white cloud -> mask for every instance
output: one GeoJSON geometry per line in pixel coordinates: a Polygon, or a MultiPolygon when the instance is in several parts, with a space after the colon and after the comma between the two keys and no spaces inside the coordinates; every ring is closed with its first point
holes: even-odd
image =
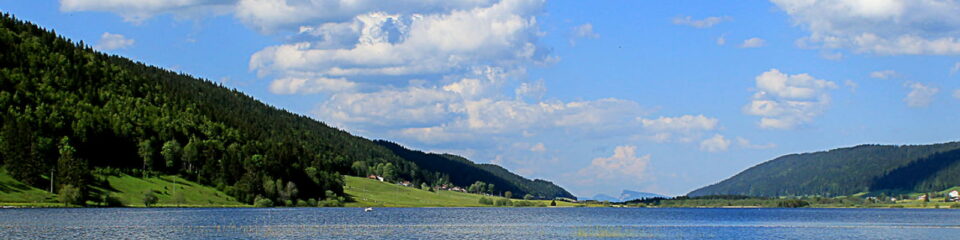
{"type": "Polygon", "coordinates": [[[919,1],[895,0],[770,0],[791,16],[794,22],[809,31],[810,35],[800,40],[802,46],[827,49],[846,48],[857,52],[887,55],[910,54],[960,54],[960,13],[960,2],[954,1],[927,0],[919,1]]]}
{"type": "Polygon", "coordinates": [[[756,77],[756,89],[751,102],[744,107],[744,112],[749,115],[762,116],[759,124],[760,128],[782,129],[789,129],[801,124],[811,122],[813,118],[821,114],[829,104],[830,100],[828,90],[838,88],[834,82],[818,79],[807,74],[787,75],[776,69],[772,69],[756,77]]]}
{"type": "Polygon", "coordinates": [[[675,131],[690,131],[713,130],[717,126],[718,120],[715,118],[711,118],[700,115],[695,116],[691,115],[685,115],[678,117],[660,117],[656,119],[651,119],[637,118],[642,123],[643,127],[650,130],[662,132],[675,131]]]}
{"type": "Polygon", "coordinates": [[[136,40],[127,38],[123,35],[119,34],[113,34],[108,32],[104,32],[98,42],[94,47],[94,48],[105,51],[108,50],[123,49],[132,46],[136,40]]]}
{"type": "Polygon", "coordinates": [[[726,39],[724,35],[722,35],[716,39],[716,44],[720,46],[722,46],[726,44],[726,39]]]}
{"type": "Polygon", "coordinates": [[[766,45],[766,40],[759,38],[754,37],[754,38],[747,39],[738,47],[745,48],[755,48],[762,47],[766,45]]]}
{"type": "Polygon", "coordinates": [[[358,76],[436,74],[467,71],[479,66],[493,66],[513,68],[521,68],[525,65],[551,61],[547,51],[536,44],[539,33],[535,17],[531,16],[540,6],[539,1],[506,0],[488,7],[471,9],[466,11],[455,11],[445,14],[405,15],[376,12],[355,16],[347,26],[334,27],[321,25],[315,28],[305,28],[301,36],[310,35],[322,36],[326,39],[355,39],[349,44],[319,43],[304,41],[268,47],[254,54],[250,60],[250,69],[255,70],[262,76],[274,73],[285,75],[305,73],[326,76],[358,76]]]}
{"type": "Polygon", "coordinates": [[[693,27],[698,28],[709,28],[726,21],[732,21],[734,18],[726,16],[718,17],[708,17],[700,20],[694,19],[690,16],[678,16],[673,19],[672,22],[677,25],[684,25],[693,27]]]}
{"type": "Polygon", "coordinates": [[[334,92],[351,91],[358,87],[356,83],[348,81],[344,78],[328,78],[324,77],[310,78],[305,78],[289,77],[274,80],[270,85],[270,91],[275,94],[310,94],[324,92],[334,92]]]}
{"type": "Polygon", "coordinates": [[[749,140],[742,137],[737,137],[736,139],[738,147],[749,149],[764,149],[775,148],[777,145],[773,143],[763,144],[752,144],[749,140]]]}
{"type": "Polygon", "coordinates": [[[639,117],[636,120],[641,123],[644,130],[648,131],[650,135],[644,136],[639,136],[639,138],[661,143],[674,141],[683,143],[692,142],[700,138],[703,132],[710,131],[716,129],[719,121],[718,119],[707,117],[703,115],[684,115],[677,117],[661,117],[654,119],[650,119],[639,117]]]}
{"type": "Polygon", "coordinates": [[[139,0],[135,1],[125,0],[60,0],[60,10],[65,12],[88,11],[98,11],[111,12],[121,16],[125,21],[138,24],[156,15],[167,13],[174,14],[181,17],[195,15],[200,16],[207,15],[211,12],[220,14],[229,12],[238,1],[232,0],[139,0]]]}
{"type": "Polygon", "coordinates": [[[929,106],[932,102],[935,95],[939,92],[938,88],[929,86],[918,82],[911,82],[904,85],[911,90],[904,99],[909,107],[924,107],[929,106]]]}
{"type": "Polygon", "coordinates": [[[899,75],[896,71],[892,70],[884,70],[880,71],[875,71],[870,73],[870,77],[872,78],[881,79],[886,79],[893,78],[899,76],[899,75]]]}
{"type": "Polygon", "coordinates": [[[546,152],[547,150],[547,149],[543,143],[537,143],[529,149],[532,152],[546,152]]]}
{"type": "Polygon", "coordinates": [[[612,156],[604,158],[604,157],[593,159],[588,167],[581,169],[577,172],[580,177],[584,178],[582,183],[589,183],[595,180],[605,180],[621,178],[626,178],[633,181],[640,181],[649,177],[646,171],[651,158],[650,154],[641,156],[636,155],[636,146],[625,145],[616,147],[612,156]]]}
{"type": "Polygon", "coordinates": [[[701,141],[700,146],[700,150],[704,151],[713,152],[718,152],[725,151],[730,147],[731,141],[726,139],[725,137],[719,134],[716,134],[712,137],[701,141]]]}
{"type": "Polygon", "coordinates": [[[573,28],[573,32],[576,37],[582,38],[586,38],[595,39],[600,37],[600,35],[594,32],[592,24],[588,23],[576,26],[573,28]]]}
{"type": "Polygon", "coordinates": [[[515,94],[518,99],[528,99],[539,100],[543,98],[547,90],[543,80],[539,80],[531,83],[527,82],[521,83],[519,87],[515,89],[515,94]]]}
{"type": "Polygon", "coordinates": [[[953,74],[957,74],[955,73],[960,72],[960,62],[959,62],[955,63],[955,64],[951,70],[951,75],[953,74]]]}

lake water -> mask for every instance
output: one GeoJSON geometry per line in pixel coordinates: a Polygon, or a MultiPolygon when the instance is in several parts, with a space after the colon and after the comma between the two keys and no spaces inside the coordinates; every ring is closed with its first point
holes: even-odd
{"type": "Polygon", "coordinates": [[[733,239],[954,239],[960,235],[960,210],[940,209],[684,209],[552,208],[379,208],[369,213],[357,208],[286,208],[178,209],[174,208],[154,209],[125,208],[105,209],[0,209],[0,239],[232,239],[532,239],[598,239],[602,238],[695,239],[712,238],[733,239]]]}

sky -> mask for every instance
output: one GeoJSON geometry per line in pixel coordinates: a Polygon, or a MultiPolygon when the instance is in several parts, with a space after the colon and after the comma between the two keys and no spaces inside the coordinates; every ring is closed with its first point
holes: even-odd
{"type": "Polygon", "coordinates": [[[960,134],[960,25],[960,0],[666,0],[662,1],[438,0],[59,0],[0,0],[0,9],[106,52],[213,81],[239,90],[269,104],[299,113],[367,138],[390,140],[414,149],[458,154],[480,163],[495,163],[526,177],[548,179],[578,196],[617,195],[624,189],[678,195],[723,180],[747,168],[782,155],[866,144],[923,144],[956,141],[960,134]]]}

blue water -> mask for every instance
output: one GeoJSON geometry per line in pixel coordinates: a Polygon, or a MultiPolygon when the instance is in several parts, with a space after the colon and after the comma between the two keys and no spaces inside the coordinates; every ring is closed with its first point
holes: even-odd
{"type": "Polygon", "coordinates": [[[940,209],[672,209],[616,208],[381,208],[366,213],[357,208],[285,208],[263,209],[252,208],[184,209],[136,209],[132,208],[98,209],[0,209],[0,239],[275,239],[567,239],[636,238],[659,239],[919,239],[954,239],[960,235],[960,210],[940,209]]]}

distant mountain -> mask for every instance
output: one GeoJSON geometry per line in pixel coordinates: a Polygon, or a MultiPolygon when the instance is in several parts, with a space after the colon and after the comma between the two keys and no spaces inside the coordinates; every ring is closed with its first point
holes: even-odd
{"type": "Polygon", "coordinates": [[[692,191],[687,196],[721,195],[776,196],[801,196],[805,195],[836,196],[849,195],[862,192],[881,192],[910,191],[914,192],[937,191],[960,185],[960,141],[940,144],[896,146],[882,145],[864,145],[821,152],[787,155],[757,165],[721,182],[692,191]]]}
{"type": "Polygon", "coordinates": [[[590,198],[585,198],[584,200],[606,201],[613,202],[620,202],[620,199],[609,195],[603,194],[597,194],[590,198]]]}
{"type": "Polygon", "coordinates": [[[623,190],[621,194],[619,199],[622,201],[629,201],[637,199],[651,198],[655,198],[660,197],[666,198],[667,196],[659,194],[654,193],[642,192],[627,190],[623,190]]]}
{"type": "Polygon", "coordinates": [[[641,192],[629,190],[623,190],[619,197],[614,197],[609,195],[603,194],[598,194],[590,198],[584,198],[584,200],[608,201],[613,202],[624,202],[639,199],[661,197],[667,197],[659,194],[645,192],[641,192]]]}

